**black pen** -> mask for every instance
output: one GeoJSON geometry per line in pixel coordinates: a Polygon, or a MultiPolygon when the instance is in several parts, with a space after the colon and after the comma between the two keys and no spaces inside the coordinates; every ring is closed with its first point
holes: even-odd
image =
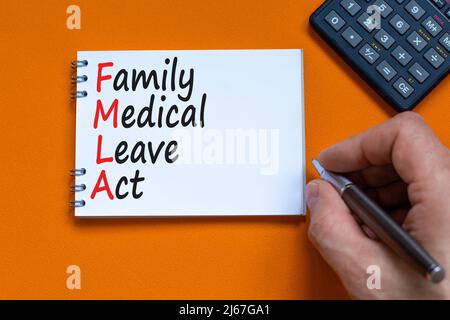
{"type": "Polygon", "coordinates": [[[379,206],[372,200],[359,188],[348,179],[341,175],[327,171],[320,164],[317,160],[313,160],[313,164],[322,179],[330,183],[338,192],[346,204],[377,237],[400,256],[408,260],[412,263],[430,280],[437,284],[445,278],[445,271],[430,255],[420,244],[416,241],[379,206]]]}

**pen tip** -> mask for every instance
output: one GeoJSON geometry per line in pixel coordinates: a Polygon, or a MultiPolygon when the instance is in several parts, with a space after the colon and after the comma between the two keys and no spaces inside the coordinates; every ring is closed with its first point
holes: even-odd
{"type": "Polygon", "coordinates": [[[317,160],[313,159],[312,162],[316,170],[319,174],[319,175],[323,175],[322,174],[324,170],[324,169],[317,160]]]}

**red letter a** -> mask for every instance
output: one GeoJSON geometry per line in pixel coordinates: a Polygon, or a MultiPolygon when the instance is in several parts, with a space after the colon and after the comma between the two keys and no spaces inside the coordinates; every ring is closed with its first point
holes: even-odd
{"type": "Polygon", "coordinates": [[[106,191],[108,195],[108,197],[112,200],[114,199],[113,195],[110,189],[106,176],[105,170],[102,170],[100,174],[96,184],[91,194],[91,199],[94,199],[97,193],[99,192],[106,191]],[[103,180],[103,184],[101,187],[100,185],[103,180]]]}

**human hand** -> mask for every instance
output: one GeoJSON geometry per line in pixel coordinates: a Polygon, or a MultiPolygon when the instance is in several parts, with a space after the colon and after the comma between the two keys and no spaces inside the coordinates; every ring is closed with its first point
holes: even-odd
{"type": "MultiPolygon", "coordinates": [[[[450,272],[450,152],[438,139],[420,116],[410,111],[398,115],[388,121],[354,137],[350,138],[323,151],[317,159],[326,170],[343,173],[361,187],[379,204],[448,271],[450,272]]],[[[352,297],[360,299],[450,299],[450,274],[438,285],[426,279],[385,245],[377,240],[366,226],[359,224],[336,191],[329,183],[319,180],[309,182],[306,191],[307,203],[311,213],[311,222],[309,228],[309,237],[324,258],[336,272],[352,297]],[[381,289],[370,290],[367,285],[369,275],[366,271],[370,265],[379,266],[381,273],[381,289]]]]}

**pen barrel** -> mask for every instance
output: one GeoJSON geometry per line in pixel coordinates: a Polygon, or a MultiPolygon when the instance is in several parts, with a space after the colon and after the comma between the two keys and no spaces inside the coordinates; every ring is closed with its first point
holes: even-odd
{"type": "Polygon", "coordinates": [[[371,229],[379,238],[399,255],[413,263],[422,272],[428,277],[432,277],[433,282],[438,282],[444,277],[445,271],[439,267],[439,265],[416,240],[415,240],[398,224],[379,206],[354,185],[349,185],[342,192],[342,198],[350,209],[359,217],[361,221],[371,229]],[[437,281],[434,278],[434,273],[438,268],[442,274],[437,276],[437,281]]]}

